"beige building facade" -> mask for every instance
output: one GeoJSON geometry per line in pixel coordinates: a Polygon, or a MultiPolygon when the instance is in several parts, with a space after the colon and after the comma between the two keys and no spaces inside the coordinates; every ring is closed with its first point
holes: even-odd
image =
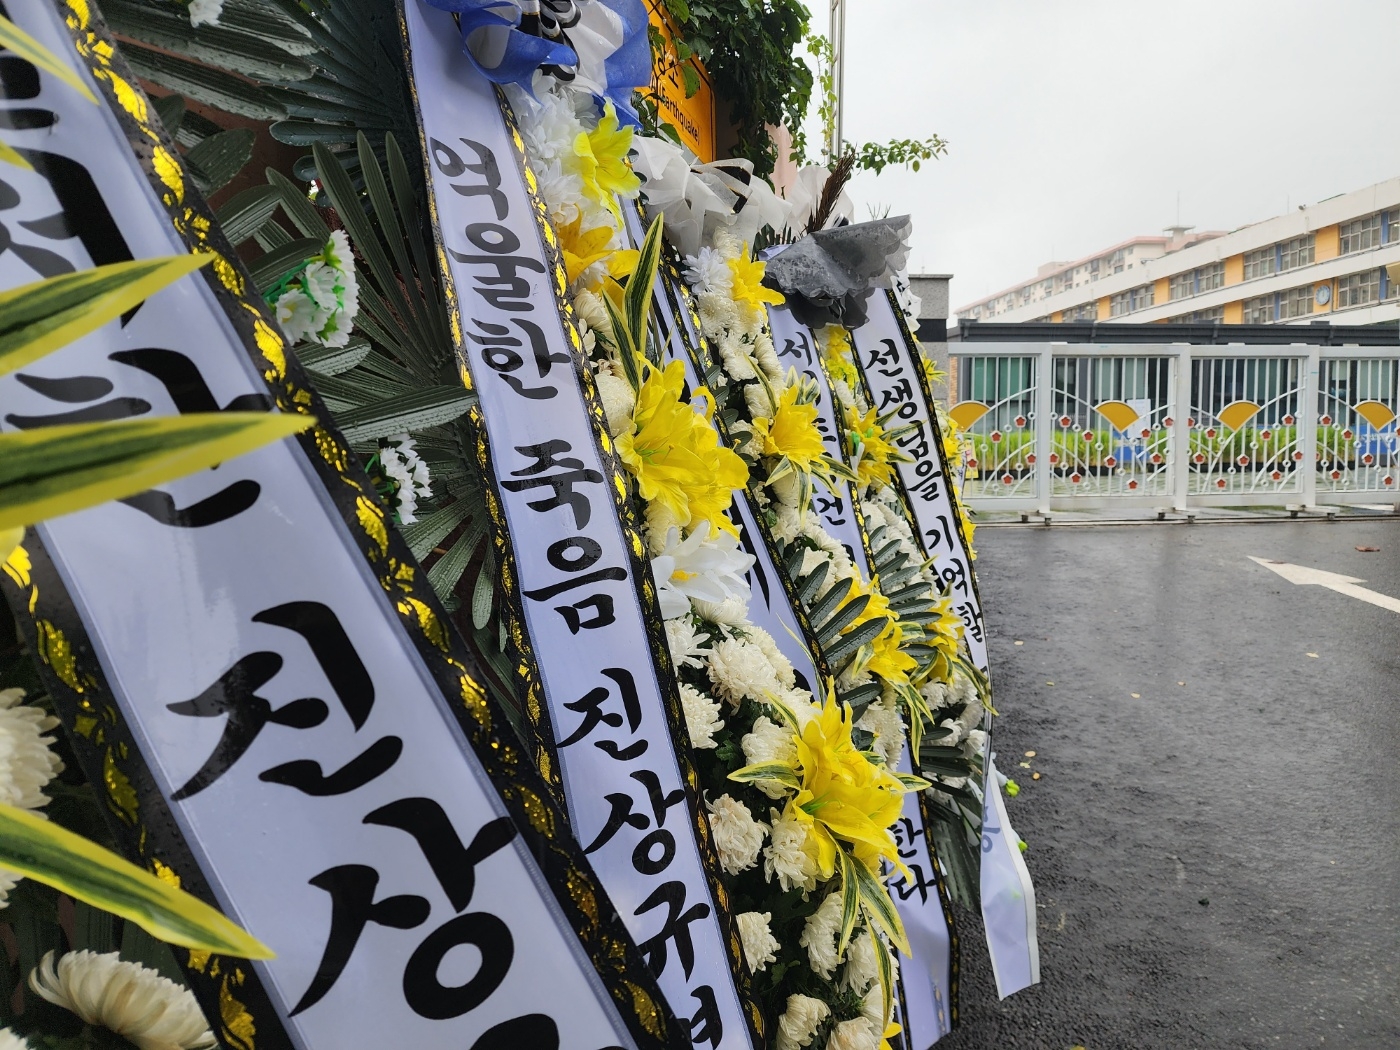
{"type": "Polygon", "coordinates": [[[1161,237],[1137,237],[1081,260],[1043,265],[1035,278],[956,309],[959,321],[1111,321],[1116,323],[1205,322],[1264,324],[1305,324],[1320,320],[1344,324],[1370,324],[1400,319],[1400,283],[1387,276],[1386,267],[1400,262],[1400,181],[1399,177],[1360,190],[1340,195],[1231,232],[1192,232],[1189,228],[1172,227],[1161,237]]]}

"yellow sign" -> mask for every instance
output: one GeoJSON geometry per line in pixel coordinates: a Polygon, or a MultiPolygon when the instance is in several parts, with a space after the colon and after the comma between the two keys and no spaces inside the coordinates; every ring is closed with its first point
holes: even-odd
{"type": "Polygon", "coordinates": [[[669,17],[662,8],[660,0],[647,0],[650,20],[666,40],[668,45],[653,72],[652,90],[658,107],[660,120],[675,127],[682,142],[704,162],[716,160],[715,127],[715,103],[713,89],[707,73],[696,58],[691,58],[682,63],[677,60],[675,52],[670,45],[677,35],[669,17]],[[687,99],[683,66],[688,66],[699,77],[699,91],[687,99]]]}

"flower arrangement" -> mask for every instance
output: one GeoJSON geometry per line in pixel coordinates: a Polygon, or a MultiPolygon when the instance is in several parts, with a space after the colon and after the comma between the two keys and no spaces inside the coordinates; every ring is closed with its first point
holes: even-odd
{"type": "Polygon", "coordinates": [[[358,284],[349,243],[345,231],[335,230],[319,255],[314,255],[281,281],[267,296],[275,305],[278,320],[289,340],[294,342],[311,341],[329,347],[342,347],[348,343],[353,321],[358,311],[358,284]]]}

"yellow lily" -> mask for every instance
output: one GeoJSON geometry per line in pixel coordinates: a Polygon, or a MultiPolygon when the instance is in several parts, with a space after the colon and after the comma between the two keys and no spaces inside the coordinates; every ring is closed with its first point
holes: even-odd
{"type": "Polygon", "coordinates": [[[735,302],[745,304],[752,312],[762,312],[765,304],[780,305],[785,302],[784,296],[779,292],[764,286],[762,282],[766,271],[766,262],[753,260],[750,256],[749,250],[746,246],[741,256],[728,260],[727,264],[732,273],[732,296],[735,302]]]}
{"type": "Polygon", "coordinates": [[[608,209],[621,223],[621,212],[615,196],[634,197],[640,188],[640,179],[633,171],[628,160],[634,128],[620,124],[613,104],[609,101],[596,128],[590,132],[580,132],[574,143],[574,168],[582,178],[585,195],[608,209]]]}
{"type": "MultiPolygon", "coordinates": [[[[557,227],[558,240],[564,260],[569,284],[573,285],[594,263],[605,262],[607,277],[615,278],[629,276],[636,266],[639,253],[632,249],[616,249],[608,247],[616,230],[605,224],[583,232],[581,228],[583,218],[581,213],[571,222],[557,227]]],[[[601,278],[587,285],[588,290],[597,292],[604,282],[601,278]]]]}

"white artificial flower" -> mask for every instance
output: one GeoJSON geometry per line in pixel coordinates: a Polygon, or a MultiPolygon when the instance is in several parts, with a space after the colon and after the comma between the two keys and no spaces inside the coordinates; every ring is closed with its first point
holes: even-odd
{"type": "Polygon", "coordinates": [[[878,979],[878,966],[875,953],[881,949],[868,927],[852,940],[849,946],[844,967],[838,983],[843,990],[850,991],[862,997],[878,979]]]}
{"type": "Polygon", "coordinates": [[[689,685],[681,682],[679,689],[682,706],[692,747],[699,749],[712,749],[718,746],[713,734],[724,728],[724,721],[719,717],[721,709],[719,704],[689,685]]]}
{"type": "Polygon", "coordinates": [[[660,554],[664,548],[671,529],[680,527],[681,523],[674,513],[660,500],[654,500],[644,506],[645,530],[648,549],[653,556],[660,554]]]}
{"type": "Polygon", "coordinates": [[[750,383],[743,388],[746,408],[753,419],[771,419],[775,411],[775,406],[763,384],[759,383],[750,383]]]}
{"type": "Polygon", "coordinates": [[[635,394],[629,382],[606,371],[600,370],[595,377],[595,381],[606,419],[610,435],[616,437],[632,429],[633,425],[632,413],[636,402],[635,394]]]}
{"type": "Polygon", "coordinates": [[[669,529],[661,554],[652,560],[653,574],[660,592],[663,619],[689,613],[691,601],[719,605],[735,599],[747,607],[750,591],[744,575],[754,563],[754,557],[740,550],[737,539],[728,533],[717,530],[712,537],[709,524],[701,521],[683,541],[677,528],[669,529]]]}
{"type": "Polygon", "coordinates": [[[776,354],[771,337],[767,332],[759,332],[754,340],[752,348],[754,357],[774,387],[776,394],[785,391],[795,377],[795,371],[785,377],[783,366],[776,354]]]}
{"type": "Polygon", "coordinates": [[[737,596],[731,596],[718,603],[698,600],[692,603],[697,613],[707,621],[718,625],[737,626],[747,623],[748,611],[748,601],[737,596]]]}
{"type": "Polygon", "coordinates": [[[970,760],[984,752],[986,743],[986,733],[979,729],[969,730],[963,744],[965,756],[970,760]]]}
{"type": "Polygon", "coordinates": [[[697,630],[693,622],[688,618],[677,618],[665,622],[668,646],[674,668],[703,666],[709,655],[709,650],[706,645],[707,638],[697,630]]]}
{"type": "Polygon", "coordinates": [[[753,819],[747,806],[726,793],[707,804],[714,843],[723,869],[729,874],[735,875],[755,865],[767,831],[766,825],[753,819]]]}
{"type": "Polygon", "coordinates": [[[304,290],[320,308],[329,312],[338,309],[340,304],[338,290],[341,286],[341,271],[323,262],[314,262],[307,266],[302,275],[302,286],[304,290]]]}
{"type": "Polygon", "coordinates": [[[782,687],[790,691],[795,685],[795,672],[793,666],[769,633],[761,628],[754,626],[749,629],[749,639],[761,649],[773,668],[782,687]]]}
{"type": "Polygon", "coordinates": [[[222,12],[223,0],[191,0],[188,9],[188,14],[191,26],[196,27],[206,24],[218,25],[222,12]]]}
{"type": "MultiPolygon", "coordinates": [[[[0,802],[35,813],[49,802],[43,788],[64,768],[62,762],[52,750],[53,738],[46,734],[60,724],[58,719],[22,702],[25,694],[22,688],[0,690],[0,802]]],[[[21,876],[0,869],[0,908],[6,907],[8,893],[21,881],[21,876]]]]}
{"type": "Polygon", "coordinates": [[[778,1033],[775,1050],[800,1050],[810,1044],[815,1036],[818,1028],[830,1015],[830,1008],[822,1000],[799,994],[789,995],[786,1011],[778,1018],[778,1033]]]}
{"type": "Polygon", "coordinates": [[[392,443],[380,448],[380,460],[385,474],[397,484],[398,488],[394,496],[396,513],[400,524],[411,524],[417,522],[416,513],[418,499],[431,498],[432,492],[429,468],[416,451],[416,442],[407,432],[385,439],[392,443]]]}
{"type": "Polygon", "coordinates": [[[799,940],[799,946],[806,948],[811,969],[820,976],[829,980],[842,959],[837,950],[837,944],[840,933],[842,910],[841,893],[832,891],[822,902],[816,911],[806,919],[803,932],[799,940]]]}
{"type": "Polygon", "coordinates": [[[763,851],[765,876],[771,881],[776,877],[782,890],[786,893],[797,888],[807,893],[815,889],[818,870],[816,860],[808,846],[809,832],[799,819],[786,817],[778,809],[771,809],[770,845],[763,851]]]}
{"type": "Polygon", "coordinates": [[[120,959],[117,952],[101,954],[84,950],[67,952],[55,963],[53,950],[47,953],[29,976],[29,987],[44,999],[79,1016],[86,1023],[107,1028],[143,1050],[198,1050],[218,1045],[192,992],[146,967],[120,959]]]}
{"type": "Polygon", "coordinates": [[[745,697],[762,702],[769,693],[780,687],[777,674],[761,648],[746,641],[730,638],[716,644],[710,654],[708,673],[719,695],[737,707],[745,697]]]}
{"type": "Polygon", "coordinates": [[[2,1028],[0,1032],[0,1050],[31,1050],[30,1045],[26,1039],[18,1035],[8,1028],[2,1028]]]}
{"type": "Polygon", "coordinates": [[[869,704],[856,726],[875,735],[873,749],[883,760],[886,766],[892,769],[898,765],[904,744],[904,729],[903,720],[891,696],[888,704],[884,698],[878,699],[869,704]]]}
{"type": "Polygon", "coordinates": [[[882,1034],[877,1032],[866,1018],[860,1017],[841,1022],[835,1026],[827,1042],[826,1050],[877,1050],[882,1034]]]}
{"type": "Polygon", "coordinates": [[[751,972],[755,973],[767,968],[768,964],[776,961],[775,952],[780,948],[780,944],[772,935],[769,925],[772,913],[746,912],[736,916],[742,943],[745,960],[751,972]]]}
{"type": "Polygon", "coordinates": [[[797,511],[797,507],[779,503],[776,508],[776,519],[770,530],[775,538],[785,544],[791,544],[802,532],[802,520],[797,511]]]}
{"type": "Polygon", "coordinates": [[[683,275],[685,279],[693,288],[697,295],[725,297],[732,297],[732,281],[733,273],[728,264],[728,260],[718,251],[711,247],[702,247],[697,255],[686,257],[683,275]]]}
{"type": "MultiPolygon", "coordinates": [[[[795,762],[797,753],[795,736],[786,726],[775,723],[765,716],[760,716],[755,720],[751,732],[741,739],[740,745],[749,764],[780,762],[788,764],[795,762]]],[[[788,794],[788,789],[778,781],[770,780],[753,781],[753,786],[771,799],[780,799],[788,794]]]]}
{"type": "Polygon", "coordinates": [[[323,321],[320,310],[314,300],[297,285],[282,293],[275,305],[277,319],[287,339],[294,344],[312,339],[323,321]]]}

